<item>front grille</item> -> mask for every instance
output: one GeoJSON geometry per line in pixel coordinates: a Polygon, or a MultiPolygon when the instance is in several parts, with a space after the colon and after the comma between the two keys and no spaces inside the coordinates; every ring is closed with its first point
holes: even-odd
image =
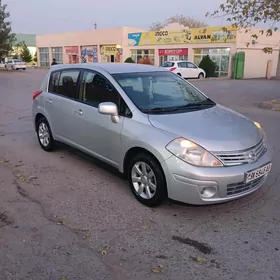
{"type": "Polygon", "coordinates": [[[267,147],[263,139],[259,142],[259,143],[251,148],[242,151],[226,152],[213,152],[214,155],[226,166],[230,166],[243,164],[252,163],[256,161],[261,157],[262,157],[267,150],[267,147]]]}
{"type": "Polygon", "coordinates": [[[245,192],[250,191],[254,189],[259,187],[263,182],[266,176],[262,176],[262,177],[248,183],[241,182],[239,183],[229,184],[227,187],[227,196],[231,196],[240,194],[245,192]]]}

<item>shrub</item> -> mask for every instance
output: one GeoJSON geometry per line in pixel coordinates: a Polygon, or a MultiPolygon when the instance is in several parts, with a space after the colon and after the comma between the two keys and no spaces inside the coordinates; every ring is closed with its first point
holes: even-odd
{"type": "Polygon", "coordinates": [[[125,63],[135,63],[133,59],[130,57],[128,57],[125,61],[125,63]]]}
{"type": "Polygon", "coordinates": [[[215,62],[213,62],[209,56],[210,55],[205,55],[207,56],[204,56],[199,65],[199,68],[202,68],[206,73],[206,77],[213,77],[217,76],[215,74],[216,66],[215,62]]]}

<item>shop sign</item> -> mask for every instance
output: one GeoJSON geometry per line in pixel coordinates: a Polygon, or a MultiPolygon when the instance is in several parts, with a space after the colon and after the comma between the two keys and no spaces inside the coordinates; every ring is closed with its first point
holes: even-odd
{"type": "Polygon", "coordinates": [[[188,54],[188,48],[181,48],[179,49],[159,49],[158,52],[159,56],[165,56],[176,55],[183,56],[183,55],[187,56],[188,54]]]}
{"type": "Polygon", "coordinates": [[[79,53],[79,49],[78,46],[72,46],[68,47],[65,47],[65,51],[67,55],[77,55],[79,53]]]}
{"type": "Polygon", "coordinates": [[[113,45],[103,45],[103,47],[102,45],[100,49],[101,51],[101,55],[109,56],[110,55],[116,55],[116,54],[118,51],[117,47],[113,45]]]}
{"type": "Polygon", "coordinates": [[[231,26],[221,27],[198,28],[195,28],[183,30],[176,30],[178,31],[170,30],[165,30],[150,32],[146,32],[128,33],[128,45],[131,46],[156,45],[171,45],[186,44],[209,43],[223,43],[225,42],[232,43],[236,42],[236,37],[237,29],[231,26]]]}
{"type": "Polygon", "coordinates": [[[237,29],[232,27],[233,26],[228,26],[226,27],[218,27],[200,28],[196,28],[192,30],[192,43],[196,44],[197,43],[223,43],[227,42],[228,43],[232,43],[236,42],[236,37],[237,29]]]}

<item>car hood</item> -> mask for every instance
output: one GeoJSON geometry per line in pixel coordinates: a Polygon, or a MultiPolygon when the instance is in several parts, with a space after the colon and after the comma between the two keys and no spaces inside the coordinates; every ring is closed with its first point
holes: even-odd
{"type": "Polygon", "coordinates": [[[149,120],[152,126],[172,133],[178,135],[178,137],[184,137],[200,145],[210,151],[234,151],[247,149],[252,147],[262,140],[262,135],[258,128],[254,124],[253,122],[244,116],[220,105],[215,106],[207,109],[182,113],[165,115],[161,114],[157,115],[149,115],[149,120]]]}

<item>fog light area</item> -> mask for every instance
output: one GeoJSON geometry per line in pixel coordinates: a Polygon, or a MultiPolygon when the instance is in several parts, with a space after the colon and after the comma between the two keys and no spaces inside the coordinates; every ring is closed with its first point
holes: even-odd
{"type": "Polygon", "coordinates": [[[209,186],[211,187],[199,187],[200,195],[204,198],[209,198],[213,197],[216,193],[217,191],[217,187],[213,186],[209,186]]]}

